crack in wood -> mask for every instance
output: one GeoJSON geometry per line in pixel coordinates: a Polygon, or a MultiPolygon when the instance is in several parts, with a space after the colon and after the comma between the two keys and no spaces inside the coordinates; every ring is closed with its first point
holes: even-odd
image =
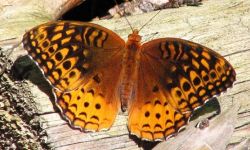
{"type": "MultiPolygon", "coordinates": [[[[93,142],[94,141],[95,142],[104,140],[109,139],[117,138],[125,136],[128,136],[128,134],[121,134],[119,135],[107,137],[96,139],[91,140],[87,141],[76,142],[68,144],[57,146],[53,147],[56,148],[61,148],[72,145],[79,144],[86,142],[93,142]]],[[[92,149],[96,147],[91,147],[92,149]]],[[[100,147],[99,145],[98,147],[100,147]]]]}
{"type": "Polygon", "coordinates": [[[231,53],[224,55],[224,57],[226,57],[231,56],[236,54],[243,53],[250,51],[250,49],[245,49],[247,50],[241,50],[231,53]]]}
{"type": "Polygon", "coordinates": [[[234,85],[242,84],[248,82],[250,82],[250,78],[249,80],[239,81],[241,82],[236,82],[234,85]]]}
{"type": "Polygon", "coordinates": [[[56,114],[54,113],[58,114],[58,112],[54,111],[48,111],[50,112],[37,113],[33,115],[40,116],[51,114],[56,114]]]}
{"type": "Polygon", "coordinates": [[[243,130],[245,130],[241,128],[245,128],[243,127],[250,125],[250,121],[248,122],[243,124],[239,126],[235,127],[235,130],[240,131],[237,129],[243,130]]]}
{"type": "Polygon", "coordinates": [[[231,97],[239,94],[244,93],[248,91],[250,91],[250,90],[244,90],[231,94],[227,95],[231,97]]]}

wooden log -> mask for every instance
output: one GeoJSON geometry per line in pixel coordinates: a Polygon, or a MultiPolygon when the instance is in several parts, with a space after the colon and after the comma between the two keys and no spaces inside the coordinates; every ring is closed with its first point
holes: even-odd
{"type": "MultiPolygon", "coordinates": [[[[206,1],[202,6],[196,7],[183,7],[175,9],[162,10],[141,32],[144,41],[162,37],[178,37],[196,42],[211,48],[223,55],[235,68],[237,75],[237,80],[234,85],[234,87],[218,98],[223,111],[237,103],[241,106],[239,110],[236,124],[234,132],[229,144],[233,145],[242,141],[246,138],[250,138],[250,85],[250,62],[249,58],[250,54],[250,2],[242,0],[219,0],[217,1],[206,1]]],[[[36,132],[30,137],[38,138],[32,142],[43,148],[50,147],[54,149],[128,149],[151,148],[155,145],[145,142],[141,142],[130,137],[126,126],[127,120],[127,116],[123,114],[118,115],[114,124],[110,130],[96,133],[83,133],[77,130],[70,128],[67,122],[60,117],[59,112],[53,105],[53,97],[50,87],[36,68],[28,76],[29,80],[16,83],[9,79],[8,70],[3,76],[8,81],[1,81],[1,89],[7,84],[14,87],[25,84],[25,88],[17,88],[31,92],[29,98],[25,98],[25,94],[21,96],[23,101],[19,102],[20,98],[13,98],[9,101],[10,105],[2,104],[8,108],[6,112],[10,112],[10,110],[15,110],[17,116],[25,125],[18,125],[30,132],[36,132]],[[18,102],[22,104],[24,111],[16,111],[18,102]],[[34,122],[39,124],[38,130],[32,126],[34,122]],[[33,112],[32,116],[23,114],[33,112]],[[25,110],[31,107],[33,111],[25,110]]],[[[34,26],[50,20],[57,19],[61,12],[57,13],[54,9],[49,9],[53,2],[44,0],[43,1],[14,0],[0,7],[1,14],[0,19],[0,47],[5,48],[13,44],[6,39],[15,39],[13,43],[20,42],[22,36],[26,31],[34,26]]],[[[131,31],[127,23],[123,18],[115,19],[96,21],[95,23],[100,24],[112,30],[125,39],[131,31]]],[[[127,17],[134,28],[140,28],[146,20],[155,14],[156,12],[127,17]]],[[[23,57],[17,60],[17,64],[24,68],[32,64],[27,58],[23,57]]],[[[26,53],[20,46],[14,55],[23,55],[26,53]]],[[[2,101],[8,101],[8,97],[2,95],[2,101]]],[[[13,96],[13,91],[5,89],[6,92],[13,96]]],[[[14,62],[17,56],[11,57],[14,62]]],[[[56,9],[60,5],[55,4],[56,9]]],[[[9,121],[8,124],[13,124],[9,121]]]]}

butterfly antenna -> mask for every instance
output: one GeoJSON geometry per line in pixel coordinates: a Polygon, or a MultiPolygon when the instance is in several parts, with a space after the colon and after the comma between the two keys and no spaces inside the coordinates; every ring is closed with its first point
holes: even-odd
{"type": "Polygon", "coordinates": [[[142,29],[143,28],[156,17],[161,11],[161,8],[157,13],[146,22],[139,30],[139,33],[142,29]]]}
{"type": "MultiPolygon", "coordinates": [[[[130,27],[133,32],[134,30],[132,26],[128,20],[125,14],[124,16],[125,20],[126,20],[130,27]]],[[[118,13],[122,16],[121,12],[120,14],[121,10],[122,9],[120,9],[118,4],[116,0],[113,1],[116,3],[116,4],[119,11],[118,13]]],[[[123,11],[125,12],[125,7],[123,11]]]]}
{"type": "MultiPolygon", "coordinates": [[[[132,31],[134,31],[134,28],[133,30],[132,26],[128,20],[126,16],[127,15],[124,15],[125,19],[129,25],[132,31]]],[[[118,8],[119,8],[119,7],[118,6],[118,8]]],[[[124,10],[125,12],[125,9],[124,10]]]]}

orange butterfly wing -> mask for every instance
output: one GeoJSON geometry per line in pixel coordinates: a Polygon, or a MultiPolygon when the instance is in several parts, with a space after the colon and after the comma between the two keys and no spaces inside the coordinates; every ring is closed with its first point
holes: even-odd
{"type": "Polygon", "coordinates": [[[125,42],[116,34],[110,30],[95,24],[69,21],[57,21],[40,25],[32,29],[25,34],[23,38],[23,43],[24,47],[32,58],[42,70],[42,71],[53,87],[53,90],[56,96],[56,102],[63,115],[74,127],[78,127],[84,130],[96,131],[110,128],[114,120],[120,106],[117,93],[117,89],[119,82],[119,76],[121,68],[121,61],[125,44],[125,42]],[[112,76],[109,74],[116,74],[116,76],[112,76]]]}
{"type": "Polygon", "coordinates": [[[177,133],[180,128],[186,125],[193,111],[204,104],[211,97],[227,90],[227,88],[232,86],[236,76],[235,72],[231,65],[220,55],[210,49],[198,44],[186,40],[171,38],[165,38],[161,39],[157,39],[143,44],[141,48],[141,56],[136,94],[129,109],[129,116],[128,127],[132,134],[147,140],[161,140],[173,134],[177,133]]]}

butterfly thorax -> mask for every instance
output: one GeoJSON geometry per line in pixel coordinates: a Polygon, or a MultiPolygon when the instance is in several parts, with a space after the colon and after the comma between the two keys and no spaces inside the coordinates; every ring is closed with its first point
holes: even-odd
{"type": "Polygon", "coordinates": [[[135,88],[136,83],[138,74],[138,70],[140,57],[141,39],[141,37],[138,33],[138,30],[134,30],[133,33],[128,36],[128,39],[126,43],[125,52],[123,56],[122,71],[121,76],[121,80],[120,95],[121,105],[122,111],[126,111],[128,106],[129,106],[129,100],[133,99],[135,88]]]}

